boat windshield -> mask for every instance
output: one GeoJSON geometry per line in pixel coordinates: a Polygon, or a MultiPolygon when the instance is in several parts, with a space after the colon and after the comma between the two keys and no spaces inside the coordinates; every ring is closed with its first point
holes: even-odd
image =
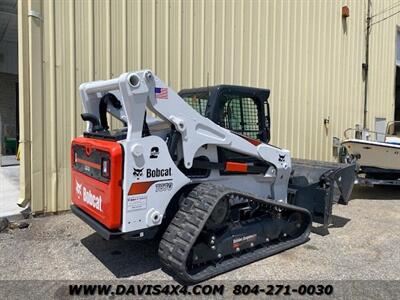
{"type": "Polygon", "coordinates": [[[388,135],[390,135],[400,137],[400,121],[392,121],[394,122],[389,122],[387,126],[386,133],[388,135]]]}

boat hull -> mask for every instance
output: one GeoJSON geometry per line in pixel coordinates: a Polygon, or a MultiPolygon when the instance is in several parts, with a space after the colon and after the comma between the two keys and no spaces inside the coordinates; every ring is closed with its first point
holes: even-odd
{"type": "Polygon", "coordinates": [[[400,145],[354,139],[344,140],[342,144],[347,149],[348,153],[358,158],[357,161],[360,167],[365,173],[378,174],[400,173],[400,145]]]}

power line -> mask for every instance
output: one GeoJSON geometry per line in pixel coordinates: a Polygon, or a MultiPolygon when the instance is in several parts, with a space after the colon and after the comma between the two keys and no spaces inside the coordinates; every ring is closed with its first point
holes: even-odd
{"type": "Polygon", "coordinates": [[[387,19],[392,17],[400,13],[400,10],[382,19],[371,24],[370,26],[372,26],[386,20],[387,19]]]}
{"type": "Polygon", "coordinates": [[[371,18],[373,18],[377,16],[393,9],[399,6],[400,6],[400,1],[399,1],[395,3],[391,6],[379,12],[374,15],[371,16],[371,18]]]}

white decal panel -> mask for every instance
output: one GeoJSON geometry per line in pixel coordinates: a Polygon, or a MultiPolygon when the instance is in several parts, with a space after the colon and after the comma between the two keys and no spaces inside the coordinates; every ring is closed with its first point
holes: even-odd
{"type": "Polygon", "coordinates": [[[133,195],[127,196],[127,210],[129,211],[142,210],[147,208],[147,195],[143,194],[141,195],[133,195]]]}
{"type": "Polygon", "coordinates": [[[155,222],[152,218],[152,214],[156,214],[162,218],[170,201],[179,189],[190,181],[177,167],[172,160],[166,144],[164,140],[157,136],[153,135],[134,140],[128,142],[124,141],[121,142],[124,148],[124,158],[123,203],[123,210],[121,232],[128,232],[159,225],[159,222],[155,222]],[[132,149],[137,147],[141,150],[139,154],[134,154],[132,149]]]}

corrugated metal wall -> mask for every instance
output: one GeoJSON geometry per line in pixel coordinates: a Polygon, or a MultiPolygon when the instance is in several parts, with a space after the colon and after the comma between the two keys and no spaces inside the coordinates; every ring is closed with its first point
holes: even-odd
{"type": "MultiPolygon", "coordinates": [[[[149,68],[176,89],[224,83],[267,87],[271,89],[270,103],[272,111],[272,143],[290,149],[294,157],[332,160],[332,137],[342,137],[343,129],[362,123],[363,111],[363,75],[361,66],[364,60],[365,28],[367,0],[313,0],[227,1],[217,0],[197,1],[83,0],[79,1],[45,0],[19,0],[19,63],[22,124],[21,129],[23,150],[21,199],[31,200],[33,211],[58,211],[69,209],[69,149],[71,138],[82,133],[84,123],[80,119],[81,103],[78,93],[79,84],[86,81],[111,78],[125,71],[149,68]],[[345,22],[341,16],[342,5],[349,5],[350,16],[345,22]],[[36,11],[41,17],[33,16],[29,11],[36,11]],[[325,118],[330,120],[327,128],[323,123],[325,118]]],[[[396,25],[400,20],[397,15],[373,26],[371,37],[371,47],[368,124],[372,129],[375,116],[393,119],[396,25]]],[[[372,15],[396,4],[394,0],[372,0],[372,15]]],[[[395,8],[374,18],[375,21],[399,9],[395,8]]]]}

